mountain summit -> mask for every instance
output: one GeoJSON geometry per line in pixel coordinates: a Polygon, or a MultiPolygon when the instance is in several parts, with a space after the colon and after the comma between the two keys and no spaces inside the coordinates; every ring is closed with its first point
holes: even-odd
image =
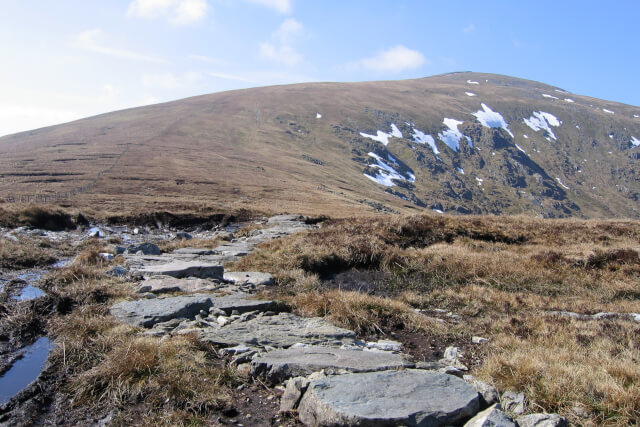
{"type": "Polygon", "coordinates": [[[0,195],[8,200],[30,200],[34,195],[111,203],[210,203],[233,208],[250,207],[267,210],[346,214],[365,211],[414,212],[429,210],[467,214],[530,214],[548,217],[638,217],[640,188],[640,108],[577,95],[549,85],[506,76],[464,72],[411,80],[355,83],[314,83],[266,87],[210,94],[167,103],[119,111],[64,124],[0,138],[0,195]]]}

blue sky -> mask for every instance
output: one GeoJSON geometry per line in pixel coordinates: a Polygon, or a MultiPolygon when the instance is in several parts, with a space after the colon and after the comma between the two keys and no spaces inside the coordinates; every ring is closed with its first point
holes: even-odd
{"type": "Polygon", "coordinates": [[[312,81],[356,81],[416,78],[454,71],[491,72],[542,81],[576,93],[640,106],[640,59],[637,32],[640,5],[639,1],[515,1],[311,0],[2,0],[0,18],[0,135],[58,123],[104,112],[213,92],[257,86],[312,81]]]}

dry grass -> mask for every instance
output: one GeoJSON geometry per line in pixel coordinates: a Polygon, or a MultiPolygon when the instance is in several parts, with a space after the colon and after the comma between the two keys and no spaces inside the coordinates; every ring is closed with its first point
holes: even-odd
{"type": "Polygon", "coordinates": [[[23,238],[20,242],[15,242],[4,239],[0,239],[0,268],[10,268],[14,269],[25,268],[30,268],[48,265],[56,261],[50,250],[46,248],[39,247],[39,242],[33,239],[27,239],[23,238]]]}
{"type": "Polygon", "coordinates": [[[445,337],[447,333],[462,336],[481,335],[490,338],[490,345],[483,349],[484,363],[473,373],[503,389],[524,391],[531,402],[531,411],[557,411],[578,424],[630,425],[640,422],[640,326],[624,320],[578,321],[548,316],[549,310],[565,310],[589,314],[605,311],[640,313],[640,223],[633,221],[541,220],[522,217],[466,217],[422,216],[415,217],[361,218],[329,221],[320,229],[265,244],[257,251],[237,263],[233,268],[274,272],[279,285],[277,292],[301,313],[325,316],[334,322],[362,333],[392,330],[399,325],[431,336],[445,337]],[[323,277],[353,269],[376,270],[383,281],[367,290],[375,295],[324,289],[323,277]],[[413,312],[413,308],[429,309],[441,308],[463,316],[465,322],[452,331],[431,325],[413,312]],[[574,407],[585,408],[589,415],[585,420],[577,417],[574,407]]]}

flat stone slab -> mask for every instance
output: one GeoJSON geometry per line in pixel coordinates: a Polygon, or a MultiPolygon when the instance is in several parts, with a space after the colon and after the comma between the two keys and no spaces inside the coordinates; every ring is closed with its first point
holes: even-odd
{"type": "Polygon", "coordinates": [[[183,292],[188,293],[219,290],[222,286],[221,284],[207,279],[193,278],[186,278],[180,279],[169,276],[154,276],[141,282],[139,286],[138,293],[149,292],[157,294],[173,292],[183,292]]]}
{"type": "Polygon", "coordinates": [[[318,426],[433,426],[455,425],[477,414],[479,406],[479,397],[474,388],[464,381],[454,376],[427,371],[408,369],[407,370],[349,374],[325,377],[311,381],[306,392],[301,399],[298,410],[300,419],[305,425],[318,426]]]}
{"type": "Polygon", "coordinates": [[[164,322],[177,318],[193,318],[202,310],[206,311],[214,305],[213,300],[211,295],[203,294],[195,294],[195,295],[150,299],[143,299],[131,301],[126,301],[116,304],[110,308],[111,314],[121,321],[136,326],[150,328],[157,323],[164,322]]]}
{"type": "Polygon", "coordinates": [[[210,278],[222,280],[223,278],[224,269],[222,265],[211,263],[195,261],[183,261],[175,260],[166,264],[148,266],[140,269],[139,272],[143,274],[154,275],[162,275],[171,276],[177,278],[193,277],[202,278],[210,278]]]}
{"type": "Polygon", "coordinates": [[[282,313],[272,316],[263,316],[244,322],[234,322],[219,329],[202,329],[201,340],[228,347],[243,344],[251,347],[262,346],[269,346],[277,348],[287,348],[297,343],[304,343],[312,345],[332,345],[339,346],[343,344],[351,344],[355,342],[355,332],[346,329],[335,327],[322,318],[304,318],[288,313],[282,313]]]}
{"type": "Polygon", "coordinates": [[[268,352],[256,358],[251,363],[253,376],[263,376],[272,383],[278,383],[292,377],[301,376],[306,376],[314,372],[324,369],[345,370],[351,372],[368,372],[415,367],[414,363],[409,362],[400,355],[388,352],[376,352],[335,348],[320,346],[309,346],[311,347],[293,348],[268,352]]]}
{"type": "Polygon", "coordinates": [[[249,283],[253,284],[257,286],[265,286],[274,284],[274,279],[272,275],[268,273],[254,272],[225,272],[223,278],[227,281],[234,283],[249,283]]]}
{"type": "Polygon", "coordinates": [[[195,255],[199,256],[204,255],[214,255],[218,253],[215,249],[199,248],[181,248],[174,251],[173,250],[173,254],[190,255],[195,255]]]}
{"type": "Polygon", "coordinates": [[[218,296],[213,299],[213,306],[222,310],[229,314],[236,310],[240,314],[253,311],[259,311],[263,312],[268,311],[279,311],[281,305],[276,301],[270,300],[250,299],[251,295],[245,293],[240,292],[223,296],[218,296]]]}

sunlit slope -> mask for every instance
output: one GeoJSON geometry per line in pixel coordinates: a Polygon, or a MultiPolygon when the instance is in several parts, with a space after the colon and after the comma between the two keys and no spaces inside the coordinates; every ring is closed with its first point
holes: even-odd
{"type": "Polygon", "coordinates": [[[138,203],[214,203],[223,206],[340,214],[379,211],[417,212],[425,209],[463,213],[525,213],[549,217],[568,216],[638,216],[638,153],[640,141],[640,108],[576,95],[541,83],[490,74],[458,73],[413,80],[357,83],[318,83],[268,87],[219,93],[102,115],[66,124],[0,138],[0,195],[16,198],[27,195],[78,192],[72,199],[89,202],[116,201],[130,207],[138,203]]]}

